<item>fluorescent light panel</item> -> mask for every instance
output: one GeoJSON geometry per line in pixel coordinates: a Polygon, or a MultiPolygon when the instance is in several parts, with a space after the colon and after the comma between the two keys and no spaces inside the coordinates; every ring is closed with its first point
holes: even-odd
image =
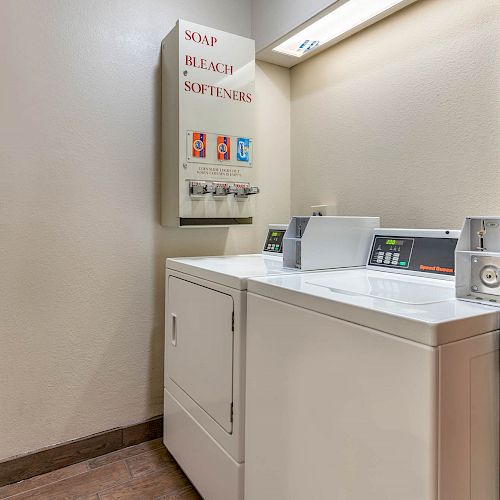
{"type": "Polygon", "coordinates": [[[349,0],[326,15],[289,38],[276,47],[271,50],[296,57],[301,57],[305,54],[326,43],[337,38],[358,26],[392,8],[404,0],[349,0]]]}

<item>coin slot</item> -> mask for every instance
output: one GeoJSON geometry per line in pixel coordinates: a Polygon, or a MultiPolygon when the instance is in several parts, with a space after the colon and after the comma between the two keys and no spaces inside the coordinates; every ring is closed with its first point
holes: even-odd
{"type": "Polygon", "coordinates": [[[482,268],[480,272],[480,278],[483,284],[491,288],[495,288],[500,285],[499,270],[496,266],[489,265],[482,268]]]}

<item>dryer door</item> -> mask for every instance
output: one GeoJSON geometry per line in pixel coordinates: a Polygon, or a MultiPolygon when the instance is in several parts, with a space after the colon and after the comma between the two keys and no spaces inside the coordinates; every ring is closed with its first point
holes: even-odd
{"type": "Polygon", "coordinates": [[[166,314],[167,330],[167,353],[166,366],[167,376],[183,390],[227,432],[232,433],[232,410],[233,362],[233,298],[229,295],[190,282],[170,275],[168,282],[168,302],[166,314]]]}

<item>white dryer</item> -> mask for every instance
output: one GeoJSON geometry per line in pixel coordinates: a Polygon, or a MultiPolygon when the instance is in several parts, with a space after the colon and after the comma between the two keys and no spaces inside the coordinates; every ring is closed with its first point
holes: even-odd
{"type": "Polygon", "coordinates": [[[245,500],[499,500],[499,312],[489,307],[455,300],[453,281],[449,279],[454,270],[453,252],[458,234],[444,231],[376,230],[366,269],[249,279],[248,286],[245,500]]]}
{"type": "Polygon", "coordinates": [[[166,310],[164,443],[199,491],[206,500],[242,500],[244,491],[244,434],[246,295],[247,277],[297,273],[297,269],[282,269],[283,236],[288,225],[270,225],[262,254],[167,259],[166,280],[166,310]]]}

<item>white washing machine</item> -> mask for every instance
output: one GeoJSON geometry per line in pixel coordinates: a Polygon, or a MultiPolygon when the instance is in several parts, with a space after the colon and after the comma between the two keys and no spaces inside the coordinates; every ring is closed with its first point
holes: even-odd
{"type": "Polygon", "coordinates": [[[250,279],[248,284],[245,500],[499,500],[499,313],[494,308],[455,300],[453,283],[455,232],[436,231],[378,230],[375,235],[366,268],[250,279]]]}
{"type": "Polygon", "coordinates": [[[288,225],[270,225],[262,254],[167,259],[166,280],[166,321],[164,399],[164,443],[201,494],[207,500],[242,500],[244,491],[244,430],[246,303],[247,277],[300,272],[294,269],[284,270],[282,266],[283,237],[288,225]]]}

